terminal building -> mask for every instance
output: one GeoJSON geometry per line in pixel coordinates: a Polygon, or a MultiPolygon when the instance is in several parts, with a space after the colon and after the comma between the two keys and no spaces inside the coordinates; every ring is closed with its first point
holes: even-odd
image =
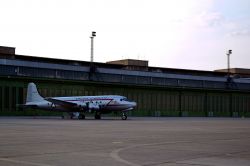
{"type": "Polygon", "coordinates": [[[0,46],[0,115],[28,115],[27,111],[16,106],[25,103],[27,86],[28,82],[35,82],[41,94],[46,97],[60,96],[101,95],[122,95],[137,102],[137,107],[135,111],[130,112],[130,116],[202,116],[206,117],[210,116],[245,117],[250,117],[250,69],[232,68],[228,74],[227,69],[209,71],[189,70],[168,68],[152,67],[148,66],[148,61],[127,59],[101,63],[71,60],[56,59],[30,56],[20,55],[15,55],[15,48],[0,46]]]}

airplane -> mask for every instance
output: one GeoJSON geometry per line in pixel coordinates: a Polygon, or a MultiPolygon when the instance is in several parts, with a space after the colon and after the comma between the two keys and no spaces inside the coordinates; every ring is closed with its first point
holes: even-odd
{"type": "Polygon", "coordinates": [[[59,97],[47,97],[43,98],[38,92],[36,85],[33,83],[28,83],[26,102],[23,106],[25,108],[41,109],[43,110],[54,111],[67,112],[72,120],[75,116],[79,119],[85,119],[85,113],[90,112],[90,113],[95,112],[95,119],[101,119],[101,114],[113,112],[121,112],[121,116],[122,120],[127,120],[127,112],[132,110],[136,107],[137,103],[133,101],[129,101],[126,97],[117,95],[90,96],[81,96],[59,97]]]}

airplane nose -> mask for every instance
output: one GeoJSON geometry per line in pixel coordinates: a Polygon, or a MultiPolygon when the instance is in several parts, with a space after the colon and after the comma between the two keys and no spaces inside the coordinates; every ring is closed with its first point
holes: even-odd
{"type": "Polygon", "coordinates": [[[137,103],[136,102],[132,102],[132,107],[136,107],[137,105],[137,103]]]}

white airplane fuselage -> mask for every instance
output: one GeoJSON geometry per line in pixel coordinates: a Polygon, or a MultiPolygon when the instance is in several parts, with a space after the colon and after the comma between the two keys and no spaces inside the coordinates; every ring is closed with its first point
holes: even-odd
{"type": "Polygon", "coordinates": [[[134,102],[129,101],[125,101],[126,98],[123,96],[108,95],[106,96],[82,96],[62,97],[54,97],[47,99],[50,100],[52,99],[59,100],[66,102],[70,102],[76,104],[75,106],[70,108],[64,107],[59,104],[54,103],[46,100],[37,102],[30,102],[26,103],[27,107],[29,105],[36,105],[38,108],[43,109],[51,109],[59,111],[65,111],[74,112],[77,110],[85,109],[89,108],[92,110],[98,110],[100,109],[106,111],[128,111],[133,109],[136,105],[136,103],[134,102]]]}
{"type": "Polygon", "coordinates": [[[126,112],[129,111],[133,110],[136,106],[136,102],[130,101],[125,97],[124,96],[114,95],[92,96],[82,96],[60,97],[52,97],[44,98],[40,96],[34,83],[29,83],[27,93],[27,97],[26,102],[24,106],[34,108],[46,110],[59,111],[71,113],[77,112],[81,113],[90,112],[95,112],[96,114],[96,119],[100,119],[100,115],[104,113],[115,112],[120,112],[123,114],[123,118],[127,119],[126,112]]]}

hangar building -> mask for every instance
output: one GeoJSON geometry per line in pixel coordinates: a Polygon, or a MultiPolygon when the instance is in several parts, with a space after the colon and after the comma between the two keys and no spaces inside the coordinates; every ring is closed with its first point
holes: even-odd
{"type": "Polygon", "coordinates": [[[250,69],[230,69],[230,79],[228,79],[226,70],[206,71],[177,69],[169,68],[152,67],[148,66],[148,61],[128,59],[103,63],[93,63],[81,61],[57,59],[38,57],[19,55],[15,55],[15,48],[0,46],[0,115],[26,115],[30,113],[15,106],[25,102],[27,86],[28,82],[35,82],[41,94],[46,97],[59,96],[88,95],[105,95],[110,94],[127,96],[130,99],[136,101],[138,106],[135,111],[130,112],[130,116],[224,116],[233,117],[250,116],[250,69]]]}

